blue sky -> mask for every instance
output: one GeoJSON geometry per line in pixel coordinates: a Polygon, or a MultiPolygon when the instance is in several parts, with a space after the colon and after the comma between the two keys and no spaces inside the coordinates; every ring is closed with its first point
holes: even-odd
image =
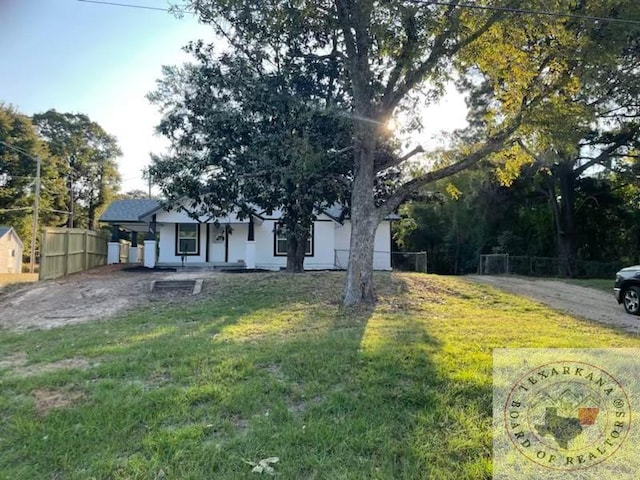
{"type": "MultiPolygon", "coordinates": [[[[190,14],[179,19],[166,12],[85,3],[74,0],[0,0],[0,44],[4,46],[0,63],[0,101],[14,105],[20,111],[29,115],[54,108],[59,111],[84,113],[118,138],[123,154],[119,161],[119,169],[123,179],[122,191],[147,188],[141,177],[141,169],[149,162],[149,151],[160,152],[166,147],[166,141],[154,135],[153,129],[160,117],[156,109],[144,98],[161,74],[161,66],[183,63],[188,57],[181,49],[188,41],[200,38],[214,40],[211,28],[200,24],[190,14]]],[[[128,0],[119,2],[158,7],[168,7],[166,0],[128,0]]]]}
{"type": "MultiPolygon", "coordinates": [[[[202,39],[215,41],[211,27],[199,24],[193,16],[187,15],[179,19],[166,12],[87,3],[76,0],[0,0],[0,44],[3,48],[0,64],[0,101],[14,105],[20,111],[29,115],[53,108],[62,112],[84,113],[118,139],[123,155],[118,161],[122,180],[122,191],[148,188],[140,172],[149,162],[149,152],[163,152],[168,142],[154,134],[154,128],[160,118],[156,108],[146,100],[145,95],[154,89],[155,82],[161,75],[161,65],[182,64],[190,58],[180,49],[191,40],[202,39]]],[[[464,125],[464,99],[452,89],[439,104],[423,111],[424,132],[412,137],[412,142],[420,143],[427,148],[441,144],[440,130],[448,131],[464,125]]],[[[167,0],[112,0],[116,2],[167,8],[167,0]]]]}

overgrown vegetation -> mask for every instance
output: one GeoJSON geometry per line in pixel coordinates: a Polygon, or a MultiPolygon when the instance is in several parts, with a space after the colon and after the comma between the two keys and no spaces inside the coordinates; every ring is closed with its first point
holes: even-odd
{"type": "MultiPolygon", "coordinates": [[[[411,251],[427,251],[430,272],[455,274],[473,272],[477,270],[479,254],[504,253],[514,256],[545,257],[561,257],[557,243],[553,210],[541,185],[546,175],[531,165],[509,186],[502,184],[491,172],[472,171],[462,174],[448,182],[434,185],[431,191],[442,192],[437,201],[410,203],[401,208],[403,220],[395,224],[395,237],[402,248],[411,251]],[[455,185],[455,197],[448,194],[449,184],[455,185]]],[[[638,207],[640,192],[636,179],[637,166],[630,160],[619,164],[617,173],[606,171],[595,172],[575,180],[574,200],[573,239],[576,255],[574,261],[603,262],[600,277],[610,276],[617,270],[603,264],[620,263],[625,266],[640,262],[640,211],[638,207]]],[[[558,269],[554,275],[566,274],[566,270],[558,269]]]]}
{"type": "Polygon", "coordinates": [[[279,478],[354,479],[487,479],[491,477],[491,356],[493,347],[639,347],[636,336],[554,312],[530,301],[458,279],[411,274],[379,274],[375,278],[379,301],[374,309],[344,310],[338,304],[342,273],[317,273],[294,276],[272,273],[220,277],[205,284],[205,294],[197,301],[136,312],[121,318],[50,330],[19,333],[4,332],[0,340],[0,415],[0,470],[5,478],[162,478],[219,479],[256,478],[249,463],[276,456],[281,460],[273,466],[279,478]]]}

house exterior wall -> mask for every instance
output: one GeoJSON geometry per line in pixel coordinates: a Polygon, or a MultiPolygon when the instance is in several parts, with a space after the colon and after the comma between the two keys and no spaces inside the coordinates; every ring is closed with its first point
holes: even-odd
{"type": "MultiPolygon", "coordinates": [[[[305,257],[304,269],[313,270],[346,268],[350,240],[351,226],[348,219],[341,225],[325,215],[320,215],[314,224],[313,241],[313,255],[305,257]]],[[[279,270],[286,267],[286,256],[275,256],[274,233],[279,216],[278,212],[274,212],[270,217],[254,224],[255,246],[255,266],[260,269],[279,270]]],[[[197,223],[184,212],[174,210],[170,212],[161,211],[156,214],[157,228],[159,235],[159,251],[158,262],[162,264],[177,264],[181,262],[181,255],[175,255],[176,223],[197,223]]],[[[232,230],[228,237],[228,262],[234,263],[246,259],[247,251],[248,226],[247,219],[240,221],[234,214],[227,217],[217,219],[220,225],[229,224],[232,230]]],[[[374,243],[374,270],[391,270],[390,254],[391,246],[389,221],[384,221],[379,224],[374,243]]],[[[200,246],[199,254],[186,256],[185,264],[207,263],[207,228],[214,228],[205,223],[201,223],[199,232],[200,246]]],[[[210,250],[209,262],[219,261],[210,250]]],[[[213,229],[208,242],[213,242],[213,229]]]]}
{"type": "Polygon", "coordinates": [[[22,273],[22,264],[23,248],[17,238],[13,230],[11,230],[0,239],[0,273],[22,273]]]}
{"type": "MultiPolygon", "coordinates": [[[[176,223],[163,223],[156,228],[159,234],[158,253],[158,263],[181,263],[181,256],[175,254],[176,248],[176,223]]],[[[206,260],[206,224],[201,224],[199,232],[200,248],[199,255],[189,255],[185,257],[185,264],[196,263],[204,263],[206,260]]],[[[191,222],[180,222],[183,223],[195,223],[192,219],[191,222]]]]}
{"type": "Polygon", "coordinates": [[[248,236],[248,224],[235,224],[231,226],[232,232],[228,237],[228,262],[238,262],[239,260],[246,261],[246,243],[248,236]]]}
{"type": "MultiPolygon", "coordinates": [[[[335,223],[327,217],[321,216],[314,224],[313,255],[305,257],[304,268],[310,270],[334,269],[334,227],[335,223]]],[[[256,226],[255,230],[256,250],[256,268],[276,270],[286,267],[286,256],[274,256],[274,234],[276,219],[267,219],[260,226],[256,226]]]]}
{"type": "MultiPolygon", "coordinates": [[[[383,220],[379,225],[374,240],[374,270],[391,270],[391,222],[387,220],[383,220]]],[[[346,268],[348,260],[350,246],[351,224],[349,220],[346,220],[343,225],[336,224],[335,235],[336,263],[339,268],[346,268]]]]}

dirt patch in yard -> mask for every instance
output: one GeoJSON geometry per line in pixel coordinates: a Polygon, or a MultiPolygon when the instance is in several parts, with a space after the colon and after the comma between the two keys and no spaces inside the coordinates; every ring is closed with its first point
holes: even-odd
{"type": "MultiPolygon", "coordinates": [[[[151,285],[154,280],[174,280],[212,277],[221,274],[212,272],[196,272],[184,273],[162,272],[144,273],[123,271],[124,264],[102,267],[58,279],[11,287],[0,291],[0,327],[11,330],[44,329],[108,318],[125,311],[150,305],[159,301],[168,302],[172,298],[164,299],[151,295],[151,285]]],[[[188,301],[188,299],[178,299],[175,301],[188,301]]]]}
{"type": "Polygon", "coordinates": [[[44,416],[52,410],[73,405],[83,398],[84,394],[80,392],[57,390],[37,389],[32,392],[36,403],[36,410],[39,415],[44,416]]]}
{"type": "Polygon", "coordinates": [[[627,314],[622,306],[618,305],[613,295],[613,279],[611,283],[612,290],[610,294],[594,289],[570,284],[561,281],[536,279],[506,276],[485,276],[473,275],[466,278],[475,282],[486,284],[499,288],[508,292],[534,299],[552,308],[569,314],[627,330],[636,334],[640,334],[640,317],[627,314]]]}
{"type": "Polygon", "coordinates": [[[25,352],[18,352],[4,358],[0,363],[0,370],[8,370],[15,375],[24,377],[48,373],[66,369],[79,369],[84,370],[90,367],[91,363],[87,359],[79,357],[70,358],[48,363],[37,363],[28,365],[28,358],[25,352]]]}

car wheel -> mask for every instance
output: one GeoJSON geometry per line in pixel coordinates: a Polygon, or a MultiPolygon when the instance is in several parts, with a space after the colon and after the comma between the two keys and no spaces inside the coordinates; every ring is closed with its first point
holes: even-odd
{"type": "Polygon", "coordinates": [[[629,286],[624,292],[623,297],[623,301],[624,307],[627,313],[635,315],[640,315],[640,288],[636,286],[629,286]]]}

